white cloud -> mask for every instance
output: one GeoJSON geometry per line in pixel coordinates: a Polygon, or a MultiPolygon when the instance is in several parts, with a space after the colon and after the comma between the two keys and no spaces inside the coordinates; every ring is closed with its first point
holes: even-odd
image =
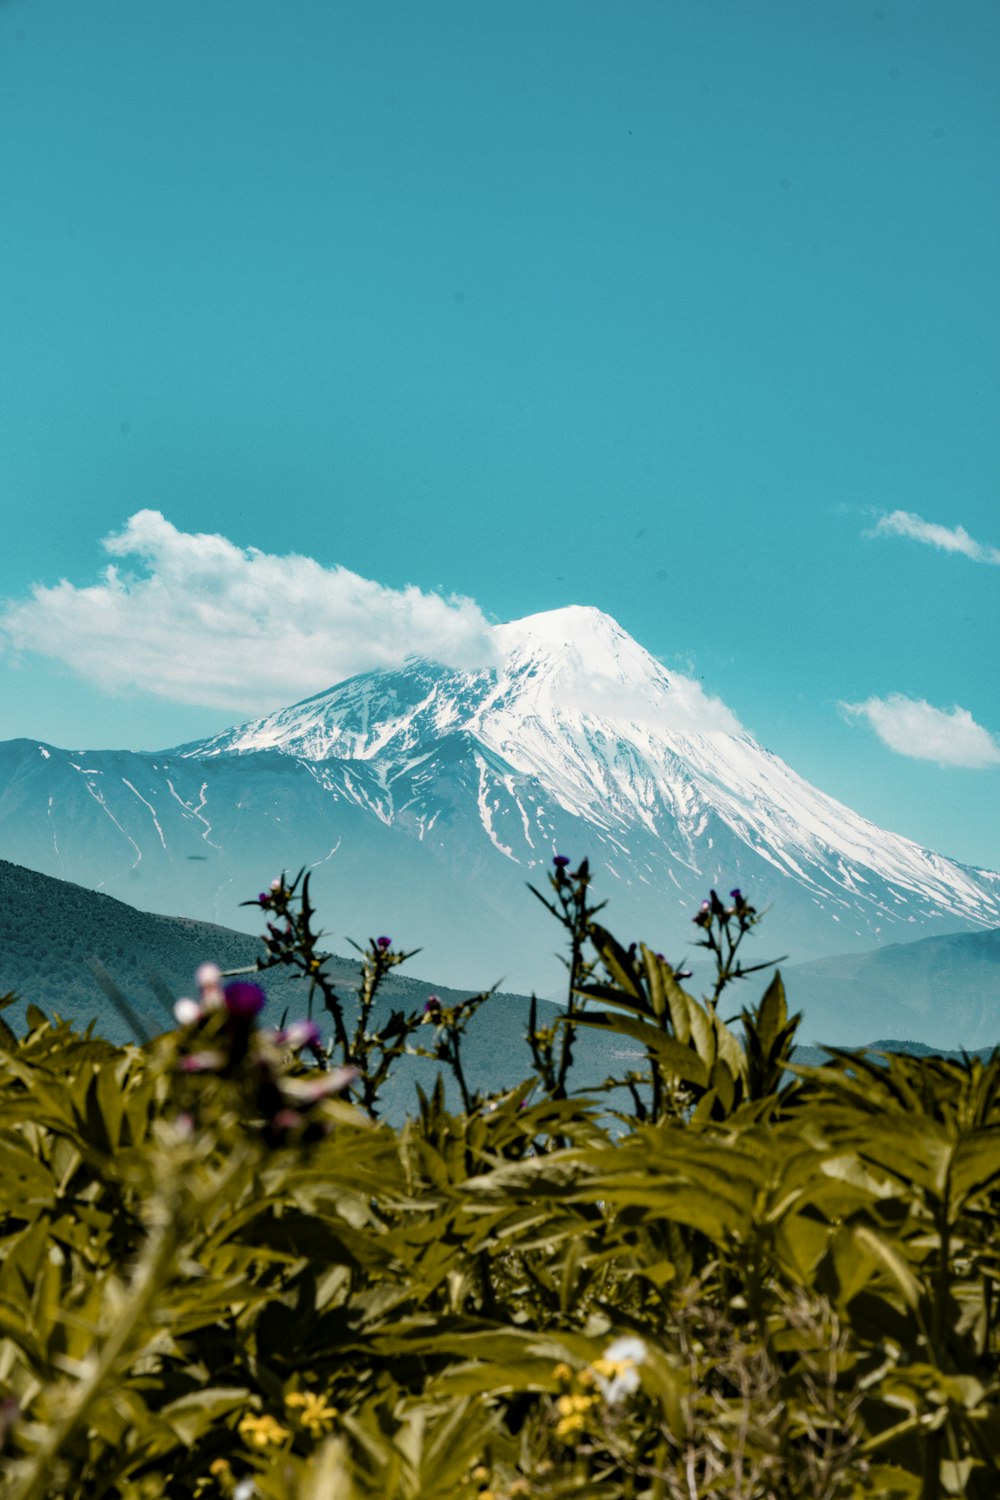
{"type": "Polygon", "coordinates": [[[338,566],[326,567],[303,555],[281,556],[238,547],[221,535],[183,533],[155,510],[142,510],[102,543],[112,557],[138,559],[137,572],[109,565],[96,585],[81,588],[65,580],[52,587],[34,586],[30,600],[8,603],[0,614],[0,626],[11,645],[59,659],[85,679],[108,691],[134,689],[173,701],[244,712],[261,712],[291,703],[366,669],[396,666],[413,653],[465,669],[494,661],[488,623],[474,600],[458,596],[442,597],[411,586],[396,590],[338,566]]]}
{"type": "Polygon", "coordinates": [[[975,561],[1000,566],[1000,549],[976,541],[960,526],[950,528],[926,521],[916,514],[900,510],[896,510],[878,520],[871,535],[893,535],[902,536],[928,544],[944,551],[959,553],[975,561]]]}
{"type": "Polygon", "coordinates": [[[923,700],[917,700],[895,693],[883,699],[872,697],[861,703],[840,705],[848,718],[865,718],[883,743],[896,752],[910,757],[935,761],[940,764],[970,768],[983,768],[1000,764],[1000,744],[986,729],[976,723],[969,711],[956,705],[950,710],[936,708],[923,700]]]}
{"type": "Polygon", "coordinates": [[[593,677],[569,686],[560,680],[557,703],[563,708],[571,707],[581,714],[591,715],[636,726],[649,732],[740,735],[745,731],[733,711],[719,698],[706,693],[698,681],[671,670],[669,689],[646,693],[633,686],[593,677]]]}

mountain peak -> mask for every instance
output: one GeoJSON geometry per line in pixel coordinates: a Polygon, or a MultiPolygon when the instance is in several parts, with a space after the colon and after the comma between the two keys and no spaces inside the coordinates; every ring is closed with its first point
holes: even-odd
{"type": "Polygon", "coordinates": [[[596,607],[587,605],[570,605],[534,614],[494,627],[493,635],[502,653],[528,649],[547,651],[557,655],[568,649],[584,651],[588,654],[620,649],[623,644],[635,644],[616,620],[596,607]]]}
{"type": "Polygon", "coordinates": [[[522,618],[494,628],[494,638],[511,677],[531,676],[543,680],[562,692],[576,688],[583,692],[611,684],[658,693],[668,689],[671,681],[660,664],[610,616],[594,606],[571,605],[522,618]]]}

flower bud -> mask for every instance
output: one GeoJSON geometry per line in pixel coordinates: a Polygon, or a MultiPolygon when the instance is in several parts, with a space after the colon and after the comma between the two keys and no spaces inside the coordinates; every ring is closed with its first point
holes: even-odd
{"type": "Polygon", "coordinates": [[[188,1073],[217,1072],[225,1066],[227,1059],[221,1051],[204,1051],[199,1053],[191,1054],[183,1058],[180,1064],[181,1070],[188,1073]]]}
{"type": "Polygon", "coordinates": [[[266,1002],[266,997],[260,986],[244,981],[234,981],[227,985],[223,991],[225,1005],[231,1016],[241,1019],[250,1020],[262,1010],[266,1002]]]}
{"type": "Polygon", "coordinates": [[[179,998],[174,1007],[174,1016],[179,1025],[186,1027],[195,1025],[204,1017],[203,1007],[196,1001],[188,997],[179,998]]]}
{"type": "Polygon", "coordinates": [[[283,1033],[278,1033],[278,1038],[286,1045],[296,1050],[309,1046],[317,1046],[320,1041],[320,1028],[313,1020],[299,1020],[291,1023],[283,1033]]]}

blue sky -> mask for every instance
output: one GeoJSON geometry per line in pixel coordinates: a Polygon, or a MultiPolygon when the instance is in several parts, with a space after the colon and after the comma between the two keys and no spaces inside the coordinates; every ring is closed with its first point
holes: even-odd
{"type": "Polygon", "coordinates": [[[571,603],[598,604],[667,664],[703,681],[757,738],[819,786],[884,825],[965,861],[1000,868],[1000,273],[1000,8],[990,0],[494,0],[86,0],[0,2],[0,498],[6,523],[0,573],[0,738],[30,736],[69,746],[163,747],[222,727],[344,673],[420,646],[457,659],[474,654],[484,623],[571,603]]]}

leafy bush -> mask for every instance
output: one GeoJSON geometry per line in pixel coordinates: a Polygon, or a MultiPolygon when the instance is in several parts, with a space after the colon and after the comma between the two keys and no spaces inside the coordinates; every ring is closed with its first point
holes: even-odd
{"type": "Polygon", "coordinates": [[[493,1093],[468,1086],[464,1056],[472,1016],[488,1021],[491,995],[383,1015],[374,1005],[385,976],[406,957],[381,937],[362,950],[356,994],[338,988],[315,928],[307,880],[279,881],[259,899],[268,924],[262,966],[300,975],[304,1015],[276,1031],[260,1026],[261,990],[204,967],[199,998],[177,1002],[177,1028],[148,1044],[117,1047],[28,1007],[26,1035],[0,1034],[0,1439],[11,1500],[258,1496],[281,1500],[499,1500],[508,1497],[920,1497],[997,1495],[1000,1445],[997,1314],[1000,1055],[958,1061],[831,1051],[819,1068],[790,1063],[796,1024],[776,972],[759,1001],[728,1022],[719,1012],[732,987],[766,965],[742,966],[742,946],[760,918],[740,892],[709,898],[694,919],[718,978],[704,1001],[683,989],[684,972],[644,945],[622,946],[596,919],[588,868],[559,858],[543,899],[567,931],[568,1003],[551,1027],[532,1009],[525,1080],[493,1093]],[[630,1067],[595,1089],[574,1089],[574,1049],[586,1027],[619,1039],[630,1067]],[[398,1130],[380,1120],[383,1090],[398,1060],[419,1055],[431,1068],[410,1119],[398,1130]],[[452,1077],[462,1109],[447,1109],[441,1069],[452,1077]]]}

